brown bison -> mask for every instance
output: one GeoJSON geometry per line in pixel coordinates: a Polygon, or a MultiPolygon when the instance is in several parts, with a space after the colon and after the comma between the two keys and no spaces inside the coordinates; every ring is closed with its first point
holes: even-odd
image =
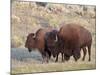
{"type": "Polygon", "coordinates": [[[27,37],[26,44],[25,42],[25,47],[28,48],[29,52],[31,52],[33,48],[34,50],[35,48],[38,49],[42,56],[43,60],[44,63],[44,61],[48,62],[49,57],[50,59],[51,54],[47,47],[45,47],[45,43],[44,38],[46,32],[49,32],[53,29],[47,28],[43,29],[36,30],[38,31],[35,33],[30,33],[27,37]]]}
{"type": "Polygon", "coordinates": [[[86,54],[86,47],[88,48],[89,60],[90,62],[91,58],[91,50],[92,38],[91,34],[88,30],[81,26],[76,24],[65,24],[67,25],[63,25],[58,32],[54,32],[54,31],[49,32],[50,35],[47,36],[47,40],[49,39],[51,41],[47,41],[48,46],[48,47],[50,46],[58,48],[55,46],[61,47],[56,50],[60,50],[58,51],[52,51],[52,49],[50,49],[51,53],[58,52],[59,55],[59,52],[64,53],[64,58],[67,60],[69,60],[70,56],[73,56],[76,62],[80,57],[81,56],[80,52],[82,48],[84,53],[83,59],[84,61],[86,54]],[[54,36],[52,39],[52,35],[54,36]]]}

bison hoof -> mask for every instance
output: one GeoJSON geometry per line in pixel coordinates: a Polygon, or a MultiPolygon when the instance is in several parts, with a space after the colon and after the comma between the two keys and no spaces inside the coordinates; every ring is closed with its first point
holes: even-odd
{"type": "Polygon", "coordinates": [[[54,61],[57,62],[58,62],[58,60],[54,61]]]}
{"type": "Polygon", "coordinates": [[[75,59],[75,62],[79,61],[77,60],[79,59],[75,59]]]}
{"type": "Polygon", "coordinates": [[[82,61],[86,60],[84,59],[83,57],[82,61]]]}
{"type": "Polygon", "coordinates": [[[87,60],[90,62],[91,60],[92,59],[87,60]]]}
{"type": "Polygon", "coordinates": [[[65,62],[64,58],[63,60],[62,58],[62,62],[65,62]]]}

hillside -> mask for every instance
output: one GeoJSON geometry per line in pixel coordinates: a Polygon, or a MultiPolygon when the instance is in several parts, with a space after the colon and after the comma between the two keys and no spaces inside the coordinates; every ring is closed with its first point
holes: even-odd
{"type": "Polygon", "coordinates": [[[77,23],[83,26],[89,30],[93,35],[93,36],[95,40],[95,35],[94,37],[95,31],[95,16],[96,18],[95,11],[96,10],[95,6],[79,5],[62,4],[50,3],[44,3],[44,6],[43,3],[38,4],[40,3],[30,2],[26,2],[18,1],[14,0],[13,2],[12,0],[11,14],[12,12],[11,17],[11,24],[12,30],[11,28],[12,32],[11,39],[12,42],[11,47],[24,47],[25,42],[26,38],[26,35],[27,37],[28,33],[35,32],[40,28],[45,27],[43,28],[47,27],[51,27],[59,29],[60,25],[64,23],[77,23]]]}

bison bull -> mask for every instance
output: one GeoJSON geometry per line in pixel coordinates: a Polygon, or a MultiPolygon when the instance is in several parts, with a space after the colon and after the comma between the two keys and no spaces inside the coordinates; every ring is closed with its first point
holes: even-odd
{"type": "Polygon", "coordinates": [[[62,52],[60,53],[64,53],[64,58],[67,60],[69,60],[70,56],[73,56],[76,62],[80,57],[81,56],[80,52],[82,48],[84,53],[83,59],[84,61],[86,54],[86,47],[88,48],[89,62],[91,59],[91,50],[92,38],[91,34],[88,30],[81,26],[76,24],[65,24],[67,25],[63,25],[58,32],[53,32],[55,31],[47,32],[50,34],[46,36],[48,46],[56,47],[56,48],[58,47],[57,51],[56,49],[51,49],[51,52],[53,53],[56,51],[52,51],[52,50],[56,50],[57,53],[62,52]],[[58,45],[57,47],[55,46],[58,45]]]}

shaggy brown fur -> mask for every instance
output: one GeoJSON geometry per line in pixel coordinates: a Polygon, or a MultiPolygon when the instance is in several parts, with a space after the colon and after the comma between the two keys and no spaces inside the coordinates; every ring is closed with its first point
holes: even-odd
{"type": "MultiPolygon", "coordinates": [[[[54,33],[56,32],[52,31],[47,33],[50,34],[46,36],[48,48],[52,47],[51,48],[50,50],[53,55],[57,55],[57,57],[59,53],[63,53],[62,54],[64,53],[64,58],[67,60],[69,60],[70,56],[73,56],[76,62],[80,57],[81,56],[80,51],[82,48],[84,53],[83,59],[84,61],[86,54],[86,47],[88,47],[89,61],[91,60],[91,50],[92,38],[91,34],[88,30],[81,26],[76,24],[65,24],[67,25],[62,25],[62,26],[59,31],[59,32],[54,33]],[[55,43],[55,41],[57,39],[55,39],[57,35],[58,39],[55,43]],[[53,37],[53,38],[51,37],[52,35],[53,37]]],[[[63,54],[62,56],[62,61],[63,59],[63,54]]]]}
{"type": "Polygon", "coordinates": [[[44,37],[46,32],[50,32],[53,29],[47,28],[47,29],[45,28],[45,29],[39,29],[39,30],[38,29],[36,33],[31,33],[27,36],[27,40],[26,40],[25,47],[28,48],[29,51],[30,52],[32,51],[32,49],[35,49],[35,48],[39,50],[40,53],[40,52],[43,58],[43,63],[44,61],[48,62],[48,58],[50,58],[51,55],[51,53],[47,50],[48,48],[45,47],[45,41],[44,41],[44,37]],[[44,60],[44,58],[46,58],[46,60],[44,60]],[[47,57],[47,58],[46,58],[47,57]]]}

